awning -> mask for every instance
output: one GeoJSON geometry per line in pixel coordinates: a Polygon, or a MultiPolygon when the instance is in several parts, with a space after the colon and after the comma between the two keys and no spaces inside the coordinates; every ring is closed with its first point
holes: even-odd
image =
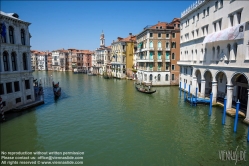
{"type": "Polygon", "coordinates": [[[242,23],[235,26],[231,27],[230,27],[220,31],[216,32],[213,33],[206,36],[203,42],[203,44],[204,44],[217,41],[231,40],[235,40],[244,38],[245,24],[246,23],[242,23]]]}

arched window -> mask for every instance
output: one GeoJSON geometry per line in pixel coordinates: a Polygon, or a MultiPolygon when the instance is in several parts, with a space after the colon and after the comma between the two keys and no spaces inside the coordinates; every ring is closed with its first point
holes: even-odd
{"type": "Polygon", "coordinates": [[[214,61],[215,57],[215,47],[212,48],[213,54],[213,58],[212,58],[214,61]]]}
{"type": "Polygon", "coordinates": [[[166,74],[165,79],[165,81],[168,81],[168,74],[166,74]]]}
{"type": "Polygon", "coordinates": [[[4,23],[2,23],[0,24],[1,34],[1,41],[2,43],[6,43],[6,27],[4,23]]]}
{"type": "Polygon", "coordinates": [[[153,77],[151,73],[150,76],[150,81],[152,81],[153,77]]]}
{"type": "Polygon", "coordinates": [[[23,57],[22,55],[23,61],[23,70],[28,70],[27,61],[27,57],[26,53],[23,53],[23,57]]]}
{"type": "Polygon", "coordinates": [[[161,75],[159,73],[158,75],[158,81],[160,81],[160,79],[161,75]]]}
{"type": "Polygon", "coordinates": [[[176,54],[172,53],[172,59],[175,59],[175,55],[176,54]]]}
{"type": "MultiPolygon", "coordinates": [[[[21,29],[21,41],[22,45],[25,45],[25,33],[24,29],[21,29]]],[[[102,40],[102,42],[103,42],[103,41],[102,40]]]]}
{"type": "Polygon", "coordinates": [[[158,44],[158,48],[161,48],[161,42],[159,40],[158,44]]]}
{"type": "Polygon", "coordinates": [[[14,52],[12,52],[11,55],[12,69],[13,71],[17,71],[17,64],[16,53],[14,52]]]}
{"type": "Polygon", "coordinates": [[[3,59],[4,71],[9,71],[10,70],[9,67],[9,62],[8,53],[5,51],[3,54],[3,59]]]}
{"type": "Polygon", "coordinates": [[[217,46],[217,59],[219,59],[220,51],[220,46],[217,46]]]}
{"type": "Polygon", "coordinates": [[[227,46],[227,57],[226,55],[227,58],[225,59],[229,60],[230,58],[231,45],[229,43],[227,46]]]}
{"type": "Polygon", "coordinates": [[[150,41],[150,43],[149,47],[152,48],[153,48],[153,41],[150,41]]]}
{"type": "Polygon", "coordinates": [[[237,47],[238,47],[237,43],[234,43],[233,47],[234,53],[234,60],[236,60],[237,52],[237,47]]]}
{"type": "Polygon", "coordinates": [[[11,26],[9,26],[9,40],[11,44],[14,44],[14,28],[11,26]]]}

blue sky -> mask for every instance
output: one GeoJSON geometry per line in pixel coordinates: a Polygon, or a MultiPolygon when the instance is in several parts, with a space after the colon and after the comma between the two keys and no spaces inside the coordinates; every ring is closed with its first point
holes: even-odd
{"type": "Polygon", "coordinates": [[[31,23],[29,30],[32,36],[31,41],[31,50],[50,51],[62,48],[66,49],[71,48],[95,50],[99,45],[99,41],[100,35],[103,29],[105,36],[106,47],[112,44],[110,43],[118,37],[127,37],[129,33],[136,34],[140,33],[146,25],[155,25],[158,21],[165,22],[171,22],[173,18],[180,17],[181,12],[191,5],[195,1],[169,1],[165,0],[165,1],[90,1],[1,1],[1,11],[8,13],[17,13],[20,19],[31,23]]]}

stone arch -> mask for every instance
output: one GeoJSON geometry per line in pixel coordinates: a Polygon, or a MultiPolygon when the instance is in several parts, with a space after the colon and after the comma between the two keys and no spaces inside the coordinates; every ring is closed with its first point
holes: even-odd
{"type": "Polygon", "coordinates": [[[209,95],[212,91],[212,84],[213,78],[212,74],[210,70],[205,70],[203,76],[203,77],[205,81],[205,95],[209,95]]]}
{"type": "Polygon", "coordinates": [[[197,86],[199,93],[201,89],[201,83],[202,75],[200,69],[196,69],[195,71],[196,81],[196,85],[197,83],[196,88],[197,86]]]}
{"type": "Polygon", "coordinates": [[[227,93],[227,85],[228,79],[227,74],[223,71],[217,71],[215,74],[215,80],[217,83],[217,100],[223,102],[223,100],[225,97],[227,93]]]}
{"type": "Polygon", "coordinates": [[[249,82],[248,77],[243,73],[237,72],[233,74],[231,78],[231,83],[233,86],[233,90],[232,101],[235,102],[240,101],[240,109],[246,114],[247,107],[248,101],[248,90],[249,82]]]}

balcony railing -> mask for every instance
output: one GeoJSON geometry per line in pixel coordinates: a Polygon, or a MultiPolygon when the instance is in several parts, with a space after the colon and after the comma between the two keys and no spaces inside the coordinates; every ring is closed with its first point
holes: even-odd
{"type": "Polygon", "coordinates": [[[162,51],[162,48],[160,47],[157,48],[158,51],[162,51]]]}
{"type": "Polygon", "coordinates": [[[166,47],[165,49],[166,51],[170,51],[170,48],[166,47]]]}

